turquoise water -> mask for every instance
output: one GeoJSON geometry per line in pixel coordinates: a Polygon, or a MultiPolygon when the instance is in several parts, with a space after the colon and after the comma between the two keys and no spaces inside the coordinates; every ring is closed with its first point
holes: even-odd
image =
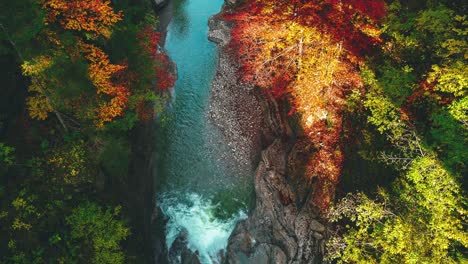
{"type": "Polygon", "coordinates": [[[227,240],[237,221],[245,216],[244,209],[248,196],[242,194],[246,189],[251,175],[245,175],[236,170],[225,157],[229,155],[230,150],[219,131],[208,122],[207,115],[210,91],[210,84],[215,74],[218,60],[218,50],[216,45],[207,39],[208,28],[207,23],[210,16],[219,12],[224,0],[174,0],[172,20],[169,25],[165,48],[172,60],[177,64],[178,76],[174,91],[172,104],[159,118],[157,131],[156,164],[158,203],[162,211],[169,219],[166,229],[166,243],[169,248],[182,229],[187,229],[190,249],[199,253],[203,263],[213,263],[219,250],[225,248],[227,240]]]}

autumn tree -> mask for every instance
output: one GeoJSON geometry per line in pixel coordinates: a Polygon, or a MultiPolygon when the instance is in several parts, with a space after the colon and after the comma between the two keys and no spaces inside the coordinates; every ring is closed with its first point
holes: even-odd
{"type": "Polygon", "coordinates": [[[125,66],[110,63],[108,56],[100,49],[93,45],[82,43],[80,43],[80,47],[86,58],[90,63],[88,70],[89,78],[96,88],[98,97],[104,95],[111,97],[110,101],[102,100],[97,100],[100,102],[98,106],[95,110],[96,114],[96,123],[98,127],[102,127],[105,122],[112,121],[114,118],[122,115],[126,106],[130,92],[129,88],[123,83],[118,83],[111,78],[115,77],[121,71],[125,70],[125,66]]]}
{"type": "Polygon", "coordinates": [[[359,1],[346,4],[340,1],[325,1],[321,3],[310,1],[261,1],[251,0],[233,14],[227,14],[228,19],[235,21],[231,46],[241,64],[241,75],[244,80],[251,82],[269,91],[277,98],[288,98],[292,106],[300,116],[301,123],[305,136],[314,149],[307,166],[306,173],[310,180],[314,177],[318,178],[314,191],[316,205],[324,209],[332,202],[335,188],[340,176],[343,159],[341,147],[342,119],[346,96],[354,89],[363,89],[356,63],[361,59],[357,55],[380,41],[378,28],[374,25],[384,16],[384,2],[374,1],[368,5],[359,1]]]}
{"type": "Polygon", "coordinates": [[[340,200],[330,211],[328,216],[331,221],[346,225],[346,233],[340,234],[338,230],[328,242],[328,258],[336,260],[340,263],[354,262],[359,263],[413,263],[417,262],[430,263],[458,263],[462,257],[459,252],[468,245],[468,237],[464,231],[463,223],[466,219],[467,213],[463,192],[458,183],[460,175],[446,169],[433,152],[426,147],[408,122],[400,119],[400,110],[392,104],[379,87],[374,87],[372,93],[369,93],[366,104],[372,115],[369,121],[379,129],[396,148],[398,155],[383,155],[382,160],[400,169],[401,176],[391,187],[389,192],[381,188],[373,200],[363,193],[349,194],[340,200]]]}
{"type": "MultiPolygon", "coordinates": [[[[47,13],[45,21],[49,27],[44,29],[45,35],[41,38],[51,50],[38,57],[23,62],[23,73],[34,80],[29,89],[33,95],[27,100],[31,118],[45,119],[48,113],[57,108],[63,100],[69,100],[58,92],[63,84],[56,78],[46,78],[51,72],[45,72],[48,68],[52,68],[61,58],[65,57],[72,63],[84,55],[89,64],[88,75],[97,90],[97,102],[95,118],[97,126],[102,126],[104,122],[109,122],[114,118],[123,114],[129,93],[129,88],[118,84],[112,79],[118,71],[123,71],[124,66],[111,64],[106,54],[94,44],[86,43],[87,40],[101,38],[106,39],[111,37],[111,30],[115,23],[122,19],[121,13],[115,13],[108,1],[74,1],[70,2],[64,1],[44,1],[42,4],[47,13]],[[63,31],[53,26],[58,23],[63,29],[75,32],[85,31],[84,42],[81,35],[77,35],[68,40],[61,37],[63,31]],[[103,97],[102,93],[110,98],[103,97]]],[[[81,96],[86,95],[82,92],[81,96]]]]}
{"type": "MultiPolygon", "coordinates": [[[[161,49],[161,33],[155,31],[151,26],[147,26],[139,30],[137,37],[138,38],[140,47],[142,47],[143,51],[151,60],[149,67],[149,75],[152,81],[156,79],[156,85],[155,89],[160,93],[164,93],[168,89],[174,87],[175,79],[171,70],[172,68],[169,56],[161,49]]],[[[142,98],[137,103],[137,110],[140,120],[149,121],[153,119],[155,112],[154,101],[142,98]]]]}

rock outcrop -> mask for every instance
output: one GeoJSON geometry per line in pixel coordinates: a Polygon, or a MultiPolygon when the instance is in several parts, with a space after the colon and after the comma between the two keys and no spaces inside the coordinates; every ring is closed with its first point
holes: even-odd
{"type": "Polygon", "coordinates": [[[198,252],[192,252],[188,247],[188,234],[186,230],[183,230],[180,235],[176,238],[171,247],[169,251],[169,264],[200,264],[198,252]]]}
{"type": "Polygon", "coordinates": [[[163,7],[168,4],[169,0],[153,0],[154,5],[156,9],[159,9],[163,7]]]}
{"type": "Polygon", "coordinates": [[[301,207],[296,204],[296,194],[288,180],[287,173],[287,162],[289,143],[278,138],[266,149],[262,153],[262,158],[257,169],[255,176],[256,206],[248,219],[238,224],[230,238],[227,251],[227,257],[228,263],[256,264],[267,263],[321,263],[324,249],[325,225],[320,222],[313,207],[308,203],[301,207]]]}

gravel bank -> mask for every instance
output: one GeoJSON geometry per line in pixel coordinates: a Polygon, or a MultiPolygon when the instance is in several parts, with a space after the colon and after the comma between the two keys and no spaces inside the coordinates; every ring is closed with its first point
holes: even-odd
{"type": "Polygon", "coordinates": [[[219,56],[219,63],[217,71],[211,85],[211,92],[208,115],[208,120],[220,130],[231,149],[230,157],[221,157],[227,159],[232,159],[237,164],[253,172],[258,162],[258,155],[261,149],[261,132],[264,125],[261,104],[257,99],[251,85],[244,84],[239,81],[237,73],[238,65],[226,50],[230,39],[230,26],[226,21],[219,20],[217,16],[213,16],[209,21],[209,39],[218,44],[220,49],[219,56]]]}

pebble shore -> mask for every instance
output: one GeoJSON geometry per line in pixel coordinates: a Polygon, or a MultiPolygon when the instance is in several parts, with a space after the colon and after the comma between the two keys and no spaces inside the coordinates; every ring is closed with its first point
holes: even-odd
{"type": "Polygon", "coordinates": [[[260,148],[261,132],[264,125],[261,105],[255,95],[252,85],[248,85],[241,82],[238,77],[238,66],[227,50],[227,46],[230,40],[230,28],[228,23],[219,19],[215,16],[209,20],[209,39],[218,44],[220,50],[219,55],[219,62],[216,74],[211,85],[211,94],[209,103],[208,120],[221,131],[225,140],[230,148],[230,157],[220,157],[224,159],[231,159],[235,161],[234,163],[244,167],[252,172],[257,164],[260,148]]]}

